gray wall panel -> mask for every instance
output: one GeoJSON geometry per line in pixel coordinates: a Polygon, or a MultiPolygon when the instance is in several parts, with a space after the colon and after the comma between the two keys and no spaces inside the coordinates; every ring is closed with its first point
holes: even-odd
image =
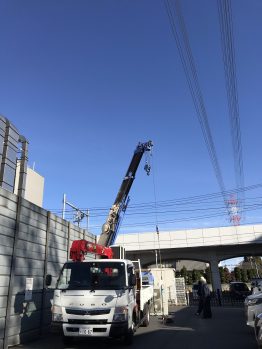
{"type": "MultiPolygon", "coordinates": [[[[26,276],[22,276],[16,275],[16,277],[14,281],[14,290],[13,295],[14,295],[22,291],[24,292],[25,291],[26,281],[26,276]]],[[[41,277],[35,276],[37,277],[33,277],[33,290],[42,290],[43,288],[43,277],[41,277]]],[[[29,275],[28,277],[30,277],[29,275]]]]}
{"type": "Polygon", "coordinates": [[[0,308],[2,308],[6,307],[7,303],[7,296],[0,296],[0,308]]]}
{"type": "Polygon", "coordinates": [[[0,281],[1,279],[1,287],[9,287],[9,278],[10,280],[9,276],[1,276],[0,281]]]}
{"type": "Polygon", "coordinates": [[[5,207],[1,206],[1,214],[3,217],[7,217],[14,220],[16,219],[16,212],[14,211],[12,211],[5,207]]]}
{"type": "Polygon", "coordinates": [[[1,230],[0,234],[2,235],[0,236],[4,236],[5,235],[10,237],[14,237],[14,229],[9,227],[6,227],[0,224],[1,230]]]}
{"type": "Polygon", "coordinates": [[[25,249],[17,249],[16,253],[17,255],[17,257],[24,257],[22,258],[30,257],[28,258],[35,260],[33,259],[38,260],[44,260],[45,258],[45,254],[43,253],[41,254],[37,252],[31,251],[29,251],[25,249]]]}
{"type": "Polygon", "coordinates": [[[0,318],[7,316],[6,315],[6,307],[4,308],[0,308],[0,318]]]}
{"type": "Polygon", "coordinates": [[[5,323],[5,319],[4,318],[0,318],[0,338],[3,338],[4,336],[5,323]]]}
{"type": "Polygon", "coordinates": [[[5,197],[4,198],[1,194],[0,200],[0,204],[1,208],[2,211],[2,208],[6,208],[11,212],[9,213],[14,212],[16,213],[16,209],[17,203],[16,201],[13,201],[5,197]]]}
{"type": "Polygon", "coordinates": [[[45,230],[46,226],[46,224],[44,223],[42,223],[38,221],[27,216],[21,215],[20,219],[22,223],[23,223],[35,228],[45,230]]]}
{"type": "MultiPolygon", "coordinates": [[[[49,213],[45,210],[23,199],[20,200],[21,206],[21,213],[18,218],[18,223],[16,226],[17,212],[17,196],[0,188],[0,205],[1,209],[0,214],[0,349],[3,347],[3,340],[6,318],[7,320],[6,330],[9,334],[4,341],[10,345],[18,344],[22,341],[26,341],[36,338],[41,331],[40,327],[42,322],[42,330],[47,330],[51,320],[51,303],[53,295],[53,289],[43,289],[45,272],[53,276],[53,287],[64,263],[67,258],[69,227],[70,225],[70,245],[74,239],[82,239],[84,235],[85,231],[69,223],[61,218],[49,213]],[[27,277],[33,277],[33,289],[31,301],[25,301],[25,289],[27,277]],[[9,293],[9,284],[11,271],[13,276],[11,280],[12,289],[9,293]],[[50,218],[49,235],[47,232],[47,228],[48,214],[50,218]],[[14,264],[15,268],[11,269],[11,265],[13,252],[14,252],[14,264]],[[17,248],[13,251],[14,242],[17,248]],[[48,236],[48,247],[46,244],[48,236]],[[18,231],[15,231],[17,225],[18,231]]],[[[90,235],[87,240],[95,242],[95,236],[90,235]]]]}
{"type": "Polygon", "coordinates": [[[7,286],[5,287],[0,287],[0,296],[7,296],[8,294],[8,287],[7,286]]]}
{"type": "Polygon", "coordinates": [[[30,253],[32,252],[36,252],[40,254],[44,254],[45,252],[45,246],[41,245],[37,242],[37,238],[36,241],[34,243],[27,241],[23,240],[19,240],[18,243],[17,248],[20,249],[26,249],[28,253],[28,257],[30,257],[30,253]]]}
{"type": "Polygon", "coordinates": [[[2,255],[0,253],[0,265],[3,266],[10,266],[11,264],[11,254],[10,256],[2,255]]]}
{"type": "Polygon", "coordinates": [[[13,237],[11,237],[4,235],[1,234],[0,237],[1,235],[0,242],[0,246],[5,246],[13,248],[13,245],[14,241],[13,237]]]}
{"type": "Polygon", "coordinates": [[[15,220],[8,217],[7,217],[0,215],[0,227],[5,227],[13,230],[14,232],[15,226],[15,220]]]}
{"type": "Polygon", "coordinates": [[[36,261],[34,258],[34,260],[27,258],[20,258],[18,257],[17,256],[16,261],[17,268],[25,268],[32,267],[37,269],[41,269],[44,270],[44,261],[37,259],[36,261]]]}
{"type": "Polygon", "coordinates": [[[68,240],[66,236],[64,237],[58,236],[52,233],[50,233],[49,242],[49,246],[56,249],[65,250],[67,249],[68,240]]]}
{"type": "MultiPolygon", "coordinates": [[[[31,220],[32,221],[45,225],[46,225],[47,218],[47,214],[43,215],[33,210],[29,210],[28,208],[24,206],[24,201],[23,201],[21,209],[22,220],[26,218],[31,220]]],[[[34,224],[31,225],[35,225],[35,222],[34,224]]]]}
{"type": "Polygon", "coordinates": [[[47,266],[47,274],[51,274],[51,275],[55,276],[59,275],[60,272],[64,263],[61,263],[49,262],[47,266]]]}
{"type": "Polygon", "coordinates": [[[9,277],[10,273],[10,267],[4,266],[0,266],[0,276],[1,274],[0,279],[2,275],[6,276],[8,275],[9,277]]]}
{"type": "Polygon", "coordinates": [[[12,255],[13,251],[13,248],[12,247],[2,246],[0,244],[0,255],[8,255],[8,256],[12,255]]]}
{"type": "Polygon", "coordinates": [[[45,245],[46,237],[46,230],[38,229],[35,228],[23,223],[21,223],[20,226],[19,238],[22,239],[34,242],[37,236],[38,240],[39,238],[39,243],[45,245]]]}

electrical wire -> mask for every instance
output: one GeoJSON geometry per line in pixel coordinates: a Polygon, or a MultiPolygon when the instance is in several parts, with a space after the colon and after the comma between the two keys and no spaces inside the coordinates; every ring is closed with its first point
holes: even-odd
{"type": "MultiPolygon", "coordinates": [[[[242,151],[241,132],[239,112],[238,91],[237,86],[236,65],[235,61],[234,38],[232,18],[231,0],[217,0],[218,11],[220,30],[221,42],[225,75],[228,106],[230,123],[231,135],[234,159],[235,176],[236,180],[237,188],[244,187],[244,183],[243,160],[242,151]]],[[[244,193],[239,193],[237,197],[241,199],[242,205],[240,203],[240,215],[241,213],[241,208],[244,204],[244,193]]]]}
{"type": "Polygon", "coordinates": [[[186,78],[190,92],[192,97],[196,112],[203,136],[208,152],[223,199],[225,207],[230,216],[230,211],[225,193],[225,187],[221,171],[218,160],[214,143],[208,119],[203,97],[198,79],[198,76],[188,37],[187,31],[183,17],[179,0],[174,1],[174,6],[173,10],[169,0],[164,0],[165,6],[171,28],[172,33],[175,40],[186,78]],[[180,35],[178,31],[180,28],[180,35]],[[180,36],[183,38],[180,40],[180,36]]]}

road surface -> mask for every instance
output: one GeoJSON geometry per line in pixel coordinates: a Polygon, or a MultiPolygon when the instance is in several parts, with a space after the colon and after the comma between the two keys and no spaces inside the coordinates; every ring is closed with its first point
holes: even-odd
{"type": "MultiPolygon", "coordinates": [[[[135,335],[133,344],[129,348],[142,349],[205,349],[230,349],[234,348],[241,349],[257,349],[253,329],[245,325],[244,308],[213,307],[213,319],[203,319],[194,315],[197,307],[171,307],[169,319],[165,324],[158,316],[152,316],[150,326],[146,328],[140,327],[135,335]]],[[[56,335],[51,334],[44,336],[38,340],[33,342],[12,347],[16,349],[82,349],[86,348],[91,349],[105,348],[109,347],[118,349],[127,348],[121,341],[90,339],[78,339],[69,345],[64,345],[62,339],[56,335]]]]}

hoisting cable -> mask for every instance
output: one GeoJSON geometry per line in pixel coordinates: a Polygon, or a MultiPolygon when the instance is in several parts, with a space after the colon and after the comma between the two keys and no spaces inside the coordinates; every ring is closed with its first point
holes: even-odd
{"type": "MultiPolygon", "coordinates": [[[[157,252],[159,257],[160,271],[160,291],[161,303],[162,317],[162,321],[165,322],[164,308],[163,291],[163,281],[162,264],[162,260],[160,244],[159,230],[158,223],[158,217],[157,198],[156,192],[155,175],[155,166],[152,166],[152,170],[153,176],[152,175],[153,181],[154,203],[155,209],[155,227],[157,236],[158,250],[158,252],[156,249],[156,268],[158,268],[157,256],[157,252]]],[[[152,158],[152,154],[150,154],[151,156],[152,158]]]]}

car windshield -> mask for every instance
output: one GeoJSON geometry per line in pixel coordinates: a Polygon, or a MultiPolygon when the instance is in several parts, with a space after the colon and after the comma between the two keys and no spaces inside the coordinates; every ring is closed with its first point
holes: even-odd
{"type": "Polygon", "coordinates": [[[66,263],[63,268],[60,276],[57,283],[57,288],[63,290],[74,290],[78,289],[93,290],[100,290],[105,289],[110,290],[121,289],[126,286],[125,277],[125,272],[124,263],[118,262],[74,262],[72,263],[66,263]]]}

